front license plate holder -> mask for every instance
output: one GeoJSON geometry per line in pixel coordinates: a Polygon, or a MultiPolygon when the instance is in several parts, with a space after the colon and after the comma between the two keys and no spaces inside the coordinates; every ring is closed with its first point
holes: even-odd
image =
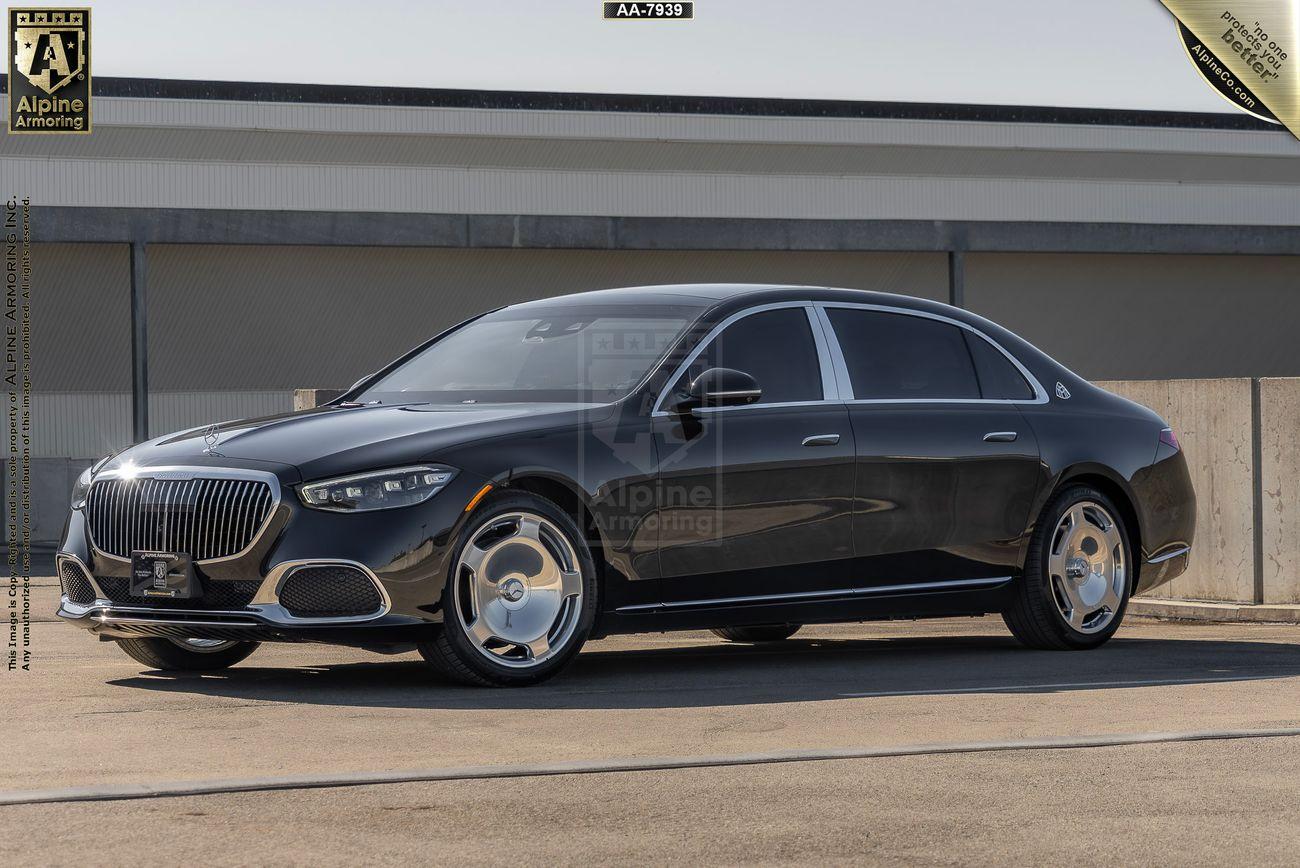
{"type": "Polygon", "coordinates": [[[202,594],[195,576],[191,555],[180,553],[133,551],[132,556],[131,594],[135,596],[171,599],[192,599],[202,594]]]}

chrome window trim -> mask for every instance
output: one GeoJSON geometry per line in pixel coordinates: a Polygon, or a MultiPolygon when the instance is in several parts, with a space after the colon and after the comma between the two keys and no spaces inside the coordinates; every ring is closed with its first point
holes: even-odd
{"type": "Polygon", "coordinates": [[[333,558],[311,558],[281,562],[274,566],[268,573],[249,605],[249,609],[257,612],[270,620],[287,625],[336,624],[367,622],[382,617],[391,611],[391,600],[384,586],[370,568],[357,561],[333,558]],[[380,595],[381,607],[373,613],[356,616],[352,615],[317,617],[295,617],[279,603],[279,592],[283,585],[292,574],[302,569],[319,566],[346,566],[360,571],[370,580],[380,595]]]}
{"type": "MultiPolygon", "coordinates": [[[[239,552],[224,557],[193,561],[197,565],[208,565],[229,562],[244,557],[256,547],[273,522],[282,497],[279,479],[275,474],[268,471],[218,466],[172,465],[139,467],[118,467],[102,471],[94,476],[87,494],[101,481],[116,479],[155,479],[169,481],[186,481],[199,478],[218,479],[233,479],[264,482],[270,487],[272,499],[266,519],[254,534],[249,544],[239,552]]],[[[130,565],[130,559],[110,554],[99,548],[92,537],[91,522],[86,521],[86,536],[93,553],[111,562],[130,565]]]]}
{"type": "Polygon", "coordinates": [[[821,599],[878,596],[897,593],[950,589],[974,589],[1002,585],[1013,580],[1012,575],[976,579],[968,579],[835,589],[827,590],[713,598],[632,605],[618,608],[615,612],[628,613],[722,606],[751,603],[816,601],[821,599]]]}
{"type": "Polygon", "coordinates": [[[991,404],[995,405],[1046,404],[1050,400],[1047,391],[1033,374],[1011,353],[995,340],[971,324],[940,314],[880,304],[833,301],[813,302],[828,334],[841,390],[847,404],[856,405],[891,404],[991,404]],[[860,309],[940,321],[964,329],[989,343],[1011,362],[1031,386],[1035,394],[1034,398],[1025,400],[973,398],[903,398],[861,399],[853,397],[852,385],[838,338],[826,312],[830,308],[860,309]]]}
{"type": "Polygon", "coordinates": [[[675,415],[663,408],[673,386],[689,367],[720,333],[735,322],[752,315],[778,309],[802,308],[807,316],[810,332],[817,350],[823,395],[821,400],[749,404],[731,407],[715,407],[697,408],[696,412],[715,413],[749,409],[820,405],[839,402],[839,392],[833,366],[831,346],[810,301],[794,300],[753,306],[732,314],[710,329],[683,361],[675,368],[660,392],[653,406],[652,416],[670,416],[675,415]]]}

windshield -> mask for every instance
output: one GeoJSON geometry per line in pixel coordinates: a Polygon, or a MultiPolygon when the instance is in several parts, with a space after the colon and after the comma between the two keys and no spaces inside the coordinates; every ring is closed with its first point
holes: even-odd
{"type": "Polygon", "coordinates": [[[451,333],[378,380],[354,400],[362,402],[406,403],[609,402],[629,394],[699,312],[694,308],[674,305],[560,306],[550,309],[529,305],[491,313],[451,333]]]}

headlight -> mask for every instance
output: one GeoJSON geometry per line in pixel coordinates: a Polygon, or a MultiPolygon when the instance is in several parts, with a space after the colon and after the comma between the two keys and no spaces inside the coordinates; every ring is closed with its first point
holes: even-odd
{"type": "Polygon", "coordinates": [[[96,473],[101,469],[113,458],[113,453],[99,460],[80,474],[76,481],[72,492],[71,505],[72,509],[80,509],[85,505],[88,493],[96,473]]]}
{"type": "Polygon", "coordinates": [[[440,491],[455,476],[455,469],[437,465],[421,465],[378,471],[306,484],[298,488],[299,498],[305,506],[316,509],[345,512],[368,511],[401,507],[421,503],[440,491]]]}

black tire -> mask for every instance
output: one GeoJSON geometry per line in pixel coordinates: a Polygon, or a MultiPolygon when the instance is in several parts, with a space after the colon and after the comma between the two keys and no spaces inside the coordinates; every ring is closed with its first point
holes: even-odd
{"type": "Polygon", "coordinates": [[[1044,650],[1085,650],[1099,647],[1111,638],[1121,625],[1132,590],[1134,564],[1131,540],[1121,512],[1107,495],[1088,485],[1068,485],[1055,493],[1046,505],[1031,535],[1023,576],[1013,589],[1011,602],[1001,615],[1016,639],[1029,648],[1044,650]],[[1102,506],[1118,528],[1124,550],[1125,585],[1118,609],[1105,627],[1094,634],[1081,632],[1070,625],[1058,606],[1048,564],[1053,537],[1063,518],[1073,506],[1086,500],[1102,506]]]}
{"type": "Polygon", "coordinates": [[[248,641],[236,642],[223,647],[205,651],[191,650],[170,639],[161,638],[116,639],[118,644],[125,653],[138,662],[153,669],[172,671],[209,671],[227,668],[245,659],[257,649],[260,643],[248,641]]]}
{"type": "Polygon", "coordinates": [[[711,628],[711,632],[726,641],[751,643],[780,641],[791,637],[801,628],[802,624],[772,624],[764,625],[711,628]]]}
{"type": "Polygon", "coordinates": [[[466,685],[508,687],[535,685],[554,676],[579,652],[591,631],[599,606],[598,573],[585,535],[567,512],[549,500],[530,493],[504,491],[488,497],[477,507],[458,538],[443,589],[443,625],[435,640],[418,644],[418,650],[425,661],[441,675],[466,685]],[[456,598],[452,584],[459,580],[459,563],[465,548],[477,532],[505,514],[521,511],[542,516],[564,535],[574,552],[582,579],[582,602],[574,629],[566,643],[553,657],[523,669],[497,663],[486,656],[467,633],[461,618],[454,609],[456,598]]]}

